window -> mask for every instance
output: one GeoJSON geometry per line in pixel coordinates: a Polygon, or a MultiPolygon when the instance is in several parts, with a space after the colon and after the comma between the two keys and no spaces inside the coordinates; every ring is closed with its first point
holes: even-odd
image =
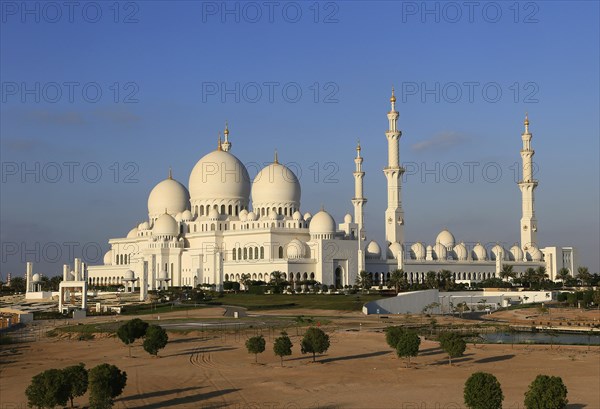
{"type": "Polygon", "coordinates": [[[260,259],[264,259],[264,248],[262,245],[260,248],[260,259]]]}
{"type": "Polygon", "coordinates": [[[283,258],[283,247],[281,246],[279,246],[278,251],[278,258],[281,258],[279,259],[283,258]]]}

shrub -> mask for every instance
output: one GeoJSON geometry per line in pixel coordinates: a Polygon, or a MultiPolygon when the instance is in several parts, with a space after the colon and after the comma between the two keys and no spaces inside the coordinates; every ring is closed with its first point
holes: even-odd
{"type": "Polygon", "coordinates": [[[250,338],[246,341],[245,345],[249,353],[254,354],[255,356],[255,362],[257,362],[257,358],[258,354],[264,352],[266,343],[264,338],[261,334],[260,336],[255,336],[250,338]]]}
{"type": "Polygon", "coordinates": [[[320,329],[315,327],[310,327],[306,332],[301,342],[301,353],[313,353],[313,363],[316,359],[316,353],[320,354],[326,352],[330,346],[330,342],[329,337],[325,332],[320,329]]]}
{"type": "Polygon", "coordinates": [[[529,385],[529,389],[525,394],[525,400],[524,404],[527,409],[562,409],[568,404],[567,395],[568,391],[561,378],[559,377],[543,375],[538,375],[533,382],[529,385]]]}
{"type": "Polygon", "coordinates": [[[292,354],[292,349],[293,345],[291,341],[286,332],[282,332],[280,337],[276,338],[273,345],[274,353],[281,358],[281,366],[283,366],[283,357],[288,356],[292,354]]]}
{"type": "Polygon", "coordinates": [[[168,342],[168,336],[165,330],[161,327],[157,325],[150,325],[147,330],[143,344],[144,350],[150,354],[157,356],[159,350],[164,348],[168,342]]]}
{"type": "Polygon", "coordinates": [[[476,372],[469,377],[465,383],[464,392],[464,401],[466,406],[471,409],[502,409],[502,402],[504,398],[500,384],[495,376],[491,374],[482,372],[476,372]]]}
{"type": "Polygon", "coordinates": [[[104,363],[93,368],[89,372],[88,376],[90,395],[89,393],[90,409],[111,409],[114,402],[114,398],[121,394],[126,384],[127,378],[126,372],[120,370],[115,366],[104,363]]]}
{"type": "Polygon", "coordinates": [[[397,355],[400,357],[408,357],[407,367],[411,366],[410,365],[410,357],[416,357],[418,354],[420,343],[420,339],[416,332],[412,331],[404,331],[400,336],[396,348],[397,355]]]}

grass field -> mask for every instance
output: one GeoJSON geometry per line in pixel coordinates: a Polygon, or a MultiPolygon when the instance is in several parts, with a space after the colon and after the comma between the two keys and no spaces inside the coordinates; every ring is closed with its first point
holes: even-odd
{"type": "Polygon", "coordinates": [[[364,295],[360,294],[348,295],[286,295],[282,294],[258,295],[239,293],[241,294],[225,294],[223,297],[214,299],[211,303],[213,305],[230,305],[244,307],[250,310],[280,309],[284,308],[295,309],[293,308],[312,309],[336,310],[345,311],[360,311],[364,303],[378,299],[383,298],[381,295],[364,295]]]}

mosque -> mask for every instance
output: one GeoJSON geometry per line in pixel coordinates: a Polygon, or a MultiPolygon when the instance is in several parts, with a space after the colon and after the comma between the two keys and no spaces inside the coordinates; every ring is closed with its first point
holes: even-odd
{"type": "Polygon", "coordinates": [[[456,282],[470,283],[497,276],[504,265],[512,265],[515,272],[521,274],[530,267],[545,266],[551,280],[563,266],[572,273],[575,269],[575,253],[572,247],[538,247],[537,236],[538,225],[534,209],[534,193],[538,183],[532,176],[532,135],[529,130],[529,119],[525,118],[521,152],[523,177],[518,183],[522,197],[522,216],[520,222],[520,241],[507,250],[498,244],[489,249],[480,243],[470,244],[458,242],[450,231],[442,230],[432,244],[421,243],[407,244],[404,234],[405,215],[402,207],[401,184],[404,169],[400,166],[399,143],[402,132],[397,127],[399,114],[396,110],[396,99],[392,89],[391,108],[387,115],[389,126],[385,133],[388,149],[387,164],[383,170],[387,183],[387,208],[385,212],[385,245],[381,246],[374,240],[368,241],[364,223],[364,209],[368,199],[363,196],[364,171],[360,143],[356,148],[354,179],[353,214],[346,214],[339,225],[323,207],[314,214],[301,211],[301,187],[296,174],[279,162],[276,153],[272,164],[263,168],[252,181],[244,164],[233,154],[227,125],[219,140],[217,148],[200,159],[192,169],[187,188],[170,175],[153,188],[148,197],[148,220],[132,228],[125,237],[109,239],[110,249],[104,256],[104,265],[88,266],[88,285],[111,285],[137,281],[143,297],[147,291],[168,286],[195,286],[208,283],[220,289],[225,281],[240,281],[242,274],[250,274],[251,279],[269,281],[271,272],[283,271],[290,282],[313,280],[323,284],[341,287],[354,284],[359,272],[364,270],[372,275],[375,285],[386,285],[393,270],[403,269],[409,282],[423,282],[428,271],[450,270],[456,282]]]}

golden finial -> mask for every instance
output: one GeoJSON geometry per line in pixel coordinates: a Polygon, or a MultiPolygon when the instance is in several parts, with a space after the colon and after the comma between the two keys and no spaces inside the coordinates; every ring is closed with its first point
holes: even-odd
{"type": "Polygon", "coordinates": [[[172,177],[172,169],[173,168],[169,167],[168,179],[172,179],[170,180],[174,179],[172,177]]]}
{"type": "Polygon", "coordinates": [[[228,123],[226,120],[225,126],[224,135],[228,135],[229,133],[228,127],[228,123]]]}
{"type": "Polygon", "coordinates": [[[274,154],[274,163],[276,164],[280,163],[278,161],[278,154],[277,149],[275,149],[274,154]]]}
{"type": "Polygon", "coordinates": [[[222,151],[222,145],[221,134],[219,131],[218,136],[219,134],[218,139],[218,145],[217,149],[218,151],[222,151]]]}
{"type": "Polygon", "coordinates": [[[396,102],[395,91],[393,85],[392,87],[392,95],[390,99],[390,102],[394,103],[396,102]]]}
{"type": "Polygon", "coordinates": [[[357,151],[361,151],[360,139],[357,139],[357,145],[356,149],[357,151]]]}
{"type": "Polygon", "coordinates": [[[527,111],[526,113],[524,123],[525,125],[529,125],[528,115],[527,111]]]}

